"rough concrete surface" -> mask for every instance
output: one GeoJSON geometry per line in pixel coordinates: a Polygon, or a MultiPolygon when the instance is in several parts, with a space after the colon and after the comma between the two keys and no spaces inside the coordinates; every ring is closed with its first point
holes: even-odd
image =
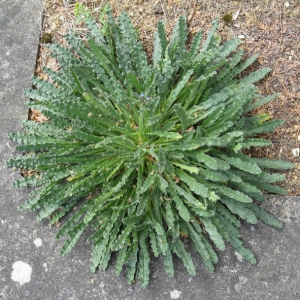
{"type": "Polygon", "coordinates": [[[199,257],[194,253],[193,257],[198,274],[193,278],[186,272],[182,264],[175,259],[176,276],[170,279],[165,275],[161,261],[156,259],[151,264],[152,275],[149,286],[144,290],[137,284],[128,286],[123,273],[117,278],[112,265],[105,271],[98,271],[93,275],[89,270],[89,262],[91,255],[91,247],[82,238],[68,257],[62,258],[58,255],[63,242],[53,240],[58,228],[48,226],[47,222],[35,223],[35,213],[18,211],[18,206],[28,198],[28,189],[14,189],[11,184],[18,176],[18,172],[5,168],[5,161],[15,155],[14,144],[7,139],[7,133],[22,130],[18,120],[26,118],[27,111],[23,104],[25,100],[21,92],[22,88],[30,86],[29,78],[33,74],[41,19],[41,0],[0,0],[0,104],[2,114],[0,120],[0,295],[0,299],[65,300],[88,300],[105,299],[110,300],[185,299],[216,300],[220,299],[241,300],[266,299],[293,300],[300,299],[300,261],[299,254],[300,244],[299,197],[280,197],[270,196],[265,204],[267,210],[274,213],[285,224],[282,230],[274,229],[261,223],[256,225],[244,225],[242,231],[246,246],[253,250],[258,260],[257,266],[253,266],[240,259],[229,246],[225,251],[219,253],[220,257],[215,274],[209,274],[204,268],[199,257]]]}

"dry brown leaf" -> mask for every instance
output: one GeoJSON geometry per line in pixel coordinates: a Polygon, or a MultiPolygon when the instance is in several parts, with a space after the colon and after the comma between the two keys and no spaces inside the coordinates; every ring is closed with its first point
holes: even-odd
{"type": "Polygon", "coordinates": [[[31,109],[31,113],[30,118],[31,120],[36,122],[40,122],[40,123],[48,121],[48,118],[41,113],[41,112],[37,110],[31,109]]]}
{"type": "Polygon", "coordinates": [[[245,14],[248,18],[251,23],[255,26],[264,31],[268,32],[268,27],[261,22],[255,14],[256,13],[249,13],[245,12],[245,14]]]}

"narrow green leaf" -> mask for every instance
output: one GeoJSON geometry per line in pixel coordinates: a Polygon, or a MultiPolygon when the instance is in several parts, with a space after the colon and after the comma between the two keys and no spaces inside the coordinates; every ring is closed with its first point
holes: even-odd
{"type": "Polygon", "coordinates": [[[235,73],[233,74],[235,75],[239,74],[254,62],[258,57],[257,53],[256,55],[254,55],[249,58],[240,64],[234,69],[235,73]]]}
{"type": "Polygon", "coordinates": [[[164,231],[162,227],[157,221],[153,220],[151,222],[153,228],[157,234],[157,235],[161,235],[161,237],[164,233],[164,231]]]}
{"type": "Polygon", "coordinates": [[[208,193],[209,191],[207,187],[201,183],[199,182],[194,178],[183,171],[178,169],[176,172],[180,179],[181,180],[185,182],[189,187],[189,189],[198,195],[204,197],[208,197],[208,193]]]}
{"type": "Polygon", "coordinates": [[[205,210],[206,208],[204,204],[198,199],[194,197],[192,193],[189,191],[187,191],[179,185],[174,183],[171,183],[172,188],[177,191],[177,193],[185,199],[188,203],[188,204],[193,206],[193,207],[205,210]]]}
{"type": "Polygon", "coordinates": [[[139,194],[143,194],[146,191],[150,189],[150,188],[154,183],[157,176],[155,175],[151,175],[153,174],[149,173],[147,178],[144,182],[144,183],[141,188],[139,192],[141,193],[139,194]]]}
{"type": "Polygon", "coordinates": [[[175,226],[175,218],[171,203],[170,201],[164,201],[163,206],[165,209],[165,220],[167,224],[169,230],[172,231],[175,226]]]}
{"type": "Polygon", "coordinates": [[[221,202],[227,206],[227,207],[232,213],[237,215],[248,222],[252,224],[256,224],[257,223],[257,219],[255,215],[251,210],[247,208],[246,204],[238,202],[232,199],[223,197],[223,198],[220,199],[221,202]]]}
{"type": "Polygon", "coordinates": [[[198,161],[203,163],[209,168],[213,170],[218,170],[218,162],[212,157],[206,154],[202,151],[201,150],[199,151],[195,151],[191,153],[194,154],[198,161]]]}
{"type": "Polygon", "coordinates": [[[71,251],[71,250],[75,245],[78,240],[87,226],[87,225],[82,222],[74,226],[71,232],[69,232],[69,237],[66,241],[61,250],[60,255],[63,256],[64,256],[71,251]]]}
{"type": "Polygon", "coordinates": [[[164,138],[170,139],[177,140],[182,138],[182,135],[178,133],[174,132],[166,132],[162,131],[158,132],[157,131],[153,131],[150,133],[146,133],[146,135],[153,135],[158,136],[164,138]]]}
{"type": "Polygon", "coordinates": [[[252,174],[260,174],[261,170],[253,160],[246,155],[245,155],[241,153],[230,153],[230,156],[220,153],[219,153],[215,155],[232,165],[233,166],[246,172],[248,172],[252,174]]]}
{"type": "Polygon", "coordinates": [[[149,266],[150,260],[148,249],[148,246],[145,238],[140,237],[140,242],[139,240],[140,248],[138,266],[138,277],[140,280],[142,288],[144,288],[148,285],[149,281],[150,270],[149,266]]]}
{"type": "Polygon", "coordinates": [[[270,102],[271,101],[275,98],[278,97],[278,94],[274,94],[266,97],[261,97],[260,95],[260,99],[255,101],[254,103],[249,104],[245,105],[244,110],[243,108],[244,113],[246,113],[252,111],[257,108],[265,104],[270,102]]]}
{"type": "Polygon", "coordinates": [[[250,149],[250,147],[263,147],[268,146],[272,144],[272,142],[268,140],[257,138],[249,138],[247,139],[246,139],[242,142],[240,144],[243,149],[250,149]]]}
{"type": "Polygon", "coordinates": [[[259,167],[261,167],[267,169],[274,169],[281,170],[292,169],[294,168],[294,164],[290,162],[279,160],[275,160],[264,158],[253,158],[253,159],[259,167]]]}
{"type": "Polygon", "coordinates": [[[168,111],[172,106],[176,100],[179,94],[189,80],[193,72],[193,70],[188,70],[188,72],[182,77],[181,81],[179,81],[174,90],[172,90],[167,100],[165,107],[165,111],[168,111]]]}
{"type": "Polygon", "coordinates": [[[197,251],[201,256],[202,257],[206,260],[210,260],[210,256],[206,249],[205,245],[202,242],[201,238],[202,234],[201,235],[196,232],[193,228],[190,223],[186,223],[187,229],[188,227],[188,232],[190,236],[196,247],[197,251]]]}
{"type": "Polygon", "coordinates": [[[259,219],[268,225],[279,228],[282,228],[283,224],[277,219],[272,215],[268,213],[263,209],[254,204],[249,204],[248,206],[254,213],[257,217],[259,219]]]}
{"type": "Polygon", "coordinates": [[[176,104],[175,106],[174,104],[174,109],[181,123],[182,128],[183,132],[187,129],[188,123],[188,117],[185,110],[179,105],[181,104],[176,104]]]}
{"type": "Polygon", "coordinates": [[[149,197],[149,192],[147,189],[147,191],[143,193],[141,197],[137,196],[138,202],[138,206],[136,212],[137,216],[142,216],[146,208],[149,201],[150,195],[149,197]]]}
{"type": "Polygon", "coordinates": [[[192,42],[189,52],[189,55],[191,59],[192,59],[197,55],[200,45],[202,38],[202,32],[200,31],[198,31],[195,35],[192,42]]]}
{"type": "Polygon", "coordinates": [[[119,235],[117,239],[114,243],[112,247],[115,251],[119,250],[123,247],[125,242],[127,238],[130,234],[132,230],[132,225],[127,225],[123,230],[121,234],[119,235]]]}
{"type": "Polygon", "coordinates": [[[286,196],[288,193],[289,192],[285,189],[279,186],[273,185],[268,183],[254,182],[249,181],[249,183],[259,188],[259,189],[267,191],[273,193],[286,196]]]}
{"type": "Polygon", "coordinates": [[[248,196],[236,190],[234,190],[228,187],[224,186],[218,186],[216,189],[217,193],[228,197],[243,203],[251,203],[252,201],[252,199],[248,196]]]}
{"type": "Polygon", "coordinates": [[[253,115],[255,116],[245,117],[244,120],[244,128],[248,128],[247,127],[252,125],[261,124],[269,120],[270,120],[271,116],[269,113],[261,113],[263,114],[253,115]]]}
{"type": "Polygon", "coordinates": [[[101,242],[93,245],[93,256],[91,261],[90,268],[91,272],[94,273],[99,265],[103,257],[105,256],[107,248],[107,245],[109,241],[109,236],[106,236],[101,242]]]}
{"type": "Polygon", "coordinates": [[[158,179],[158,185],[160,189],[163,193],[167,193],[167,190],[169,185],[167,181],[162,177],[158,175],[157,177],[158,179]]]}
{"type": "Polygon", "coordinates": [[[66,223],[62,226],[56,235],[55,239],[59,239],[63,236],[68,233],[68,232],[74,224],[78,222],[82,216],[86,211],[87,210],[87,206],[82,206],[66,223]]]}
{"type": "Polygon", "coordinates": [[[180,239],[177,239],[174,244],[174,246],[172,249],[178,257],[182,260],[184,265],[191,276],[195,276],[196,274],[195,268],[191,257],[186,250],[184,246],[184,245],[180,239]]]}
{"type": "Polygon", "coordinates": [[[212,240],[217,247],[218,249],[223,250],[225,249],[225,244],[222,237],[219,233],[217,229],[214,225],[209,218],[201,218],[202,223],[203,222],[205,229],[209,234],[210,239],[212,240]]]}
{"type": "Polygon", "coordinates": [[[186,207],[180,197],[179,197],[174,189],[170,187],[170,194],[172,199],[175,203],[180,216],[182,216],[180,217],[188,223],[191,218],[188,209],[186,207]]]}
{"type": "Polygon", "coordinates": [[[136,77],[133,73],[129,73],[128,75],[127,73],[127,77],[130,81],[132,85],[136,90],[138,93],[142,93],[143,90],[141,85],[137,78],[136,77]]]}
{"type": "Polygon", "coordinates": [[[150,240],[151,248],[155,257],[158,257],[160,253],[160,249],[159,249],[155,233],[154,231],[150,231],[149,236],[150,236],[150,240]]]}
{"type": "Polygon", "coordinates": [[[230,242],[233,246],[236,251],[244,258],[252,264],[256,264],[256,259],[254,255],[250,250],[243,247],[243,243],[236,237],[235,236],[231,236],[229,240],[230,242]]]}
{"type": "Polygon", "coordinates": [[[269,68],[263,68],[261,69],[251,73],[246,77],[242,78],[240,82],[244,84],[249,84],[254,83],[265,77],[267,73],[268,73],[273,69],[269,68]]]}
{"type": "Polygon", "coordinates": [[[122,222],[126,225],[135,225],[135,224],[140,222],[144,217],[143,215],[139,216],[132,216],[124,218],[122,222]]]}
{"type": "Polygon", "coordinates": [[[138,244],[137,240],[134,240],[130,257],[127,262],[127,273],[126,278],[128,283],[131,284],[133,282],[136,272],[138,257],[137,259],[138,251],[138,244]]]}
{"type": "MultiPolygon", "coordinates": [[[[216,253],[213,249],[211,243],[204,237],[202,229],[198,223],[199,222],[192,222],[192,224],[196,232],[200,237],[200,238],[208,253],[210,258],[209,257],[209,261],[214,262],[212,263],[217,263],[218,261],[218,257],[216,253]]],[[[203,260],[204,258],[205,260],[205,256],[201,256],[203,260]]]]}
{"type": "Polygon", "coordinates": [[[162,21],[159,21],[158,24],[158,28],[154,35],[154,42],[153,44],[154,48],[152,58],[153,56],[153,67],[157,67],[156,66],[160,61],[161,63],[163,52],[164,54],[167,43],[165,35],[164,24],[162,21]]]}
{"type": "Polygon", "coordinates": [[[278,119],[270,121],[260,124],[251,126],[245,129],[245,136],[252,136],[258,134],[272,132],[278,127],[282,125],[284,122],[284,120],[278,119]]]}
{"type": "Polygon", "coordinates": [[[120,275],[121,272],[124,264],[125,264],[126,254],[128,249],[129,248],[126,247],[122,248],[122,249],[118,251],[118,256],[116,261],[115,268],[116,275],[120,275]]]}
{"type": "Polygon", "coordinates": [[[214,35],[217,29],[218,25],[218,19],[214,19],[212,23],[212,27],[209,31],[207,35],[206,39],[202,46],[201,52],[203,52],[210,48],[209,47],[211,43],[212,38],[214,35]]]}
{"type": "Polygon", "coordinates": [[[174,275],[174,267],[172,258],[172,254],[170,249],[169,248],[166,252],[166,254],[161,256],[162,258],[163,263],[166,273],[169,277],[173,277],[174,275]]]}
{"type": "Polygon", "coordinates": [[[182,169],[189,171],[190,173],[194,173],[198,174],[199,172],[199,168],[186,165],[180,163],[176,163],[174,162],[172,163],[182,169]]]}

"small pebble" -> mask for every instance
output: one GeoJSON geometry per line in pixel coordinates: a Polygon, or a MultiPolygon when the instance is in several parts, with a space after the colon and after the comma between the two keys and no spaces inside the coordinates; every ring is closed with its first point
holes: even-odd
{"type": "Polygon", "coordinates": [[[234,21],[237,20],[238,17],[240,12],[240,8],[239,10],[235,12],[232,16],[232,18],[234,21]]]}
{"type": "Polygon", "coordinates": [[[33,242],[37,248],[41,247],[43,243],[42,244],[42,239],[38,238],[33,241],[33,242]]]}
{"type": "Polygon", "coordinates": [[[237,28],[240,28],[240,24],[238,23],[234,23],[233,26],[237,28]]]}
{"type": "Polygon", "coordinates": [[[284,6],[287,8],[290,6],[289,3],[290,2],[285,2],[284,6]]]}
{"type": "Polygon", "coordinates": [[[292,148],[292,153],[294,157],[299,157],[299,151],[300,149],[298,148],[294,148],[293,150],[292,148]]]}
{"type": "Polygon", "coordinates": [[[21,286],[25,284],[30,282],[31,278],[32,271],[32,267],[27,264],[27,263],[20,261],[15,261],[12,266],[11,279],[14,281],[19,283],[20,285],[21,286]]]}
{"type": "Polygon", "coordinates": [[[245,35],[242,34],[237,37],[240,39],[245,39],[245,35]]]}
{"type": "Polygon", "coordinates": [[[171,299],[179,299],[182,293],[181,291],[176,290],[172,290],[171,292],[170,290],[170,295],[171,299]]]}

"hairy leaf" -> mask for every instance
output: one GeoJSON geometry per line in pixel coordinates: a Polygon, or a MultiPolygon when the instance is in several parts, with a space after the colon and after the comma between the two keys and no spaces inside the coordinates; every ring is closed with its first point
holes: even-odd
{"type": "Polygon", "coordinates": [[[212,272],[218,259],[213,247],[223,250],[227,240],[249,263],[255,263],[255,258],[251,251],[243,247],[237,227],[241,226],[239,217],[254,225],[259,220],[278,228],[283,225],[255,203],[266,200],[262,191],[286,195],[285,190],[273,184],[286,178],[280,174],[269,174],[266,169],[291,169],[294,165],[288,162],[245,155],[241,150],[270,145],[271,141],[263,139],[255,135],[274,131],[283,120],[271,120],[268,114],[245,116],[244,114],[272,100],[277,95],[259,96],[253,83],[263,78],[271,69],[265,68],[245,75],[239,74],[255,61],[257,54],[242,62],[243,52],[236,49],[240,42],[237,38],[221,43],[221,37],[214,35],[219,25],[216,19],[201,46],[202,32],[197,32],[188,50],[187,43],[189,35],[186,18],[180,17],[170,36],[166,33],[163,21],[159,22],[154,38],[152,60],[145,52],[136,28],[132,24],[127,14],[123,12],[115,21],[111,9],[106,6],[100,13],[100,28],[86,8],[77,3],[74,10],[80,22],[87,24],[84,39],[72,32],[65,36],[68,45],[48,44],[52,56],[59,64],[58,72],[45,67],[44,71],[50,79],[32,78],[33,88],[24,90],[24,94],[31,99],[26,104],[29,108],[40,111],[45,117],[41,122],[23,121],[24,132],[10,134],[9,138],[18,143],[17,150],[23,154],[8,160],[7,166],[26,170],[31,176],[18,179],[14,187],[34,186],[29,199],[19,208],[38,211],[37,220],[49,218],[51,223],[63,222],[56,238],[68,235],[60,254],[65,255],[72,249],[86,228],[92,231],[87,241],[92,242],[93,252],[90,270],[106,269],[116,251],[116,274],[120,274],[125,265],[127,282],[132,283],[138,278],[143,288],[149,283],[151,254],[162,259],[167,276],[174,276],[173,254],[177,255],[191,275],[196,275],[193,260],[181,238],[190,238],[193,248],[199,255],[208,271],[212,272]],[[63,218],[70,213],[71,217],[65,223],[63,218]]]}

